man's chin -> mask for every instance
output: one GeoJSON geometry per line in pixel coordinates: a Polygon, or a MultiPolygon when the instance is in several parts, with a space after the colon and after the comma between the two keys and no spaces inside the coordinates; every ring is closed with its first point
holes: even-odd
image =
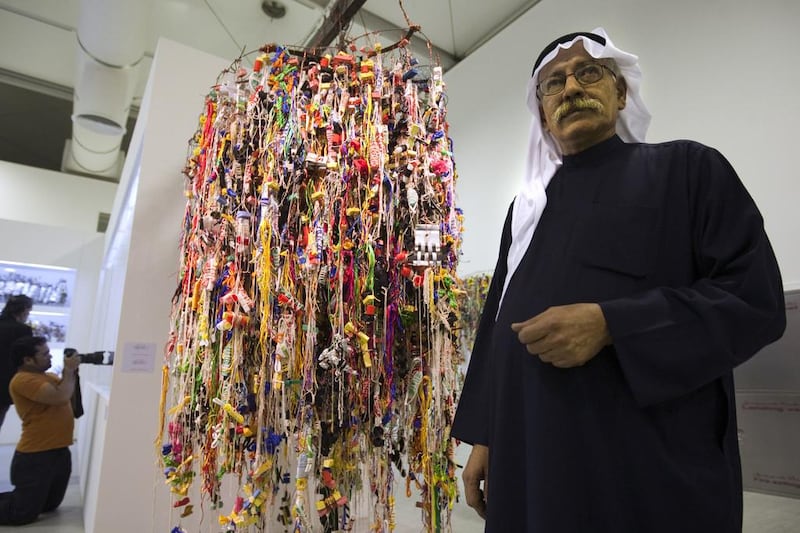
{"type": "Polygon", "coordinates": [[[573,132],[584,132],[596,130],[599,125],[596,115],[580,112],[582,113],[574,113],[563,119],[559,124],[559,128],[565,135],[573,132]]]}
{"type": "Polygon", "coordinates": [[[579,117],[577,114],[572,120],[561,122],[557,131],[550,131],[553,137],[561,147],[564,153],[572,153],[572,148],[576,146],[585,147],[591,146],[609,137],[606,127],[596,119],[592,120],[585,117],[579,117]]]}

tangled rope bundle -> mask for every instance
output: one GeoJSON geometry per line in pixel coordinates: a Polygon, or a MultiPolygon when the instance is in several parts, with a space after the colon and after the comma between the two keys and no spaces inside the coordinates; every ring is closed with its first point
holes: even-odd
{"type": "Polygon", "coordinates": [[[461,214],[455,204],[456,175],[449,138],[441,68],[419,66],[402,46],[390,55],[377,47],[364,58],[343,52],[318,58],[274,46],[256,59],[251,71],[236,64],[222,75],[207,98],[184,170],[187,202],[180,248],[181,264],[164,364],[159,452],[176,513],[186,517],[194,511],[189,489],[198,481],[202,504],[210,503],[225,531],[243,531],[280,523],[284,531],[391,531],[395,527],[393,481],[395,470],[406,478],[406,493],[416,489],[427,531],[449,530],[449,511],[457,494],[450,428],[458,392],[460,290],[455,271],[461,243],[461,214]],[[222,501],[222,480],[227,475],[234,475],[239,487],[234,501],[222,501]]]}
{"type": "Polygon", "coordinates": [[[464,277],[462,281],[462,285],[466,294],[461,298],[459,298],[461,323],[460,334],[460,338],[461,346],[468,351],[472,350],[479,326],[482,312],[487,298],[493,275],[491,272],[481,272],[464,277]]]}

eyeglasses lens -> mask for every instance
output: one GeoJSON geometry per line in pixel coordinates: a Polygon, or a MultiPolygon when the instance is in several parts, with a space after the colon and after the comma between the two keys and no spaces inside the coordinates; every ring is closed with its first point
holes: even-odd
{"type": "MultiPolygon", "coordinates": [[[[600,64],[594,63],[590,63],[579,68],[570,75],[574,75],[577,81],[582,85],[587,85],[595,83],[601,80],[603,76],[603,68],[600,64]]],[[[542,94],[547,96],[557,94],[564,90],[567,76],[563,75],[553,75],[540,82],[539,88],[542,94]]]]}

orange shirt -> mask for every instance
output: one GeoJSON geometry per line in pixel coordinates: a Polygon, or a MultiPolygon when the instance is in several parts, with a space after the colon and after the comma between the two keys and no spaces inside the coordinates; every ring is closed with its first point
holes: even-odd
{"type": "Polygon", "coordinates": [[[49,382],[56,386],[61,381],[55,374],[18,371],[11,380],[9,390],[16,409],[22,422],[22,435],[15,450],[25,453],[38,452],[71,446],[73,439],[74,419],[70,399],[59,405],[50,405],[38,402],[32,399],[40,388],[49,382]]]}

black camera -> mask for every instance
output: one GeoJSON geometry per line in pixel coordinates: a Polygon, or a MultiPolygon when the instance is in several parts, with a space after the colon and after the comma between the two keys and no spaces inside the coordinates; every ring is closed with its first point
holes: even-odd
{"type": "MultiPolygon", "coordinates": [[[[90,353],[79,353],[75,348],[64,348],[64,357],[78,357],[81,364],[104,364],[104,360],[106,351],[97,351],[90,353]]],[[[111,356],[109,359],[109,365],[113,360],[113,352],[108,352],[111,356]]]]}

